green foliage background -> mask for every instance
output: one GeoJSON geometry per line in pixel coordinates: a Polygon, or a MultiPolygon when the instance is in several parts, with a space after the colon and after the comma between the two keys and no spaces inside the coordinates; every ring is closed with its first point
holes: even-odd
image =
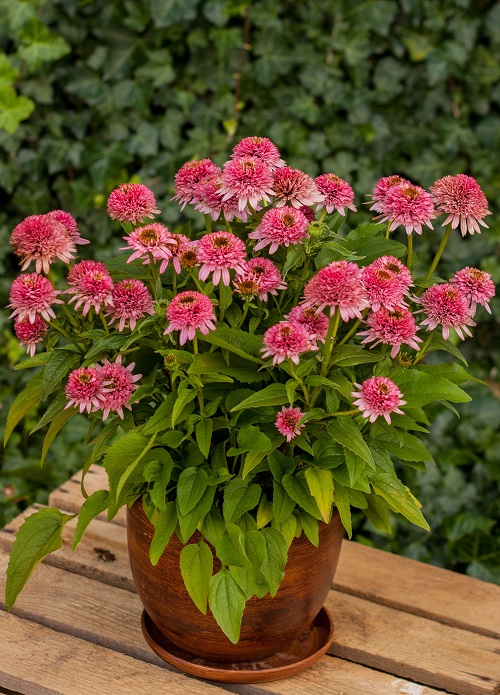
{"type": "MultiPolygon", "coordinates": [[[[236,140],[250,134],[266,135],[276,143],[289,163],[313,175],[330,170],[352,182],[359,207],[379,177],[397,172],[426,187],[443,174],[464,172],[477,177],[492,205],[491,235],[464,239],[454,236],[448,256],[448,272],[470,263],[486,269],[500,282],[498,243],[500,236],[500,165],[495,154],[500,143],[500,5],[493,0],[263,0],[250,3],[227,0],[0,0],[0,292],[3,306],[17,267],[9,252],[8,240],[11,230],[24,216],[62,207],[75,215],[99,259],[114,254],[120,237],[105,216],[105,201],[110,191],[125,180],[143,181],[155,191],[166,223],[173,225],[181,218],[178,206],[171,202],[173,175],[186,159],[210,156],[222,164],[236,140]]],[[[461,420],[448,410],[437,415],[428,443],[438,463],[428,474],[408,473],[408,482],[424,506],[433,531],[429,536],[396,519],[396,536],[385,540],[359,521],[357,539],[500,583],[499,495],[500,489],[500,407],[498,375],[500,335],[499,324],[482,312],[475,340],[465,346],[474,373],[490,385],[470,387],[476,400],[460,409],[461,420]]],[[[0,467],[0,525],[33,499],[44,501],[49,490],[83,464],[85,449],[81,442],[84,422],[74,419],[42,470],[38,466],[40,439],[27,437],[29,424],[12,439],[0,467]]],[[[3,426],[9,402],[29,376],[9,369],[22,357],[4,311],[0,317],[2,364],[0,368],[1,420],[3,426]]],[[[436,245],[437,234],[424,233],[421,263],[436,245]]],[[[500,301],[493,306],[499,317],[500,301]]]]}

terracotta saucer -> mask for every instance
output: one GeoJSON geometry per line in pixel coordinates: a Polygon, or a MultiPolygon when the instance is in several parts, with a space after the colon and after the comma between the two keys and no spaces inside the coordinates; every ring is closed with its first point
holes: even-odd
{"type": "Polygon", "coordinates": [[[325,654],[333,640],[333,622],[327,610],[323,607],[310,628],[299,638],[294,641],[285,652],[278,653],[264,660],[234,663],[220,663],[199,658],[186,652],[175,645],[160,632],[147,613],[143,611],[141,624],[145,639],[154,652],[165,661],[180,670],[191,675],[210,680],[229,683],[255,683],[276,680],[294,675],[315,663],[325,654]]]}

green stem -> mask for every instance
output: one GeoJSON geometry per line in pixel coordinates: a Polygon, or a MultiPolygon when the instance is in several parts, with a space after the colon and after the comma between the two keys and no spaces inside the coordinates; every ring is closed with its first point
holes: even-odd
{"type": "Polygon", "coordinates": [[[193,352],[194,354],[198,354],[198,339],[196,333],[193,339],[193,352]]]}
{"type": "Polygon", "coordinates": [[[56,320],[54,320],[49,322],[49,325],[60,333],[65,337],[83,354],[85,351],[67,332],[67,331],[58,325],[56,320]]]}
{"type": "Polygon", "coordinates": [[[324,417],[333,417],[348,416],[357,414],[361,413],[359,409],[352,409],[352,410],[333,412],[335,413],[326,413],[328,414],[324,417]]]}
{"type": "Polygon", "coordinates": [[[430,333],[420,349],[417,354],[413,362],[412,361],[412,366],[415,366],[422,358],[425,354],[428,347],[432,338],[433,333],[430,333]]]}
{"type": "Polygon", "coordinates": [[[412,258],[413,254],[413,236],[411,232],[408,236],[407,253],[407,260],[406,264],[409,269],[411,269],[412,258]]]}
{"type": "Polygon", "coordinates": [[[74,328],[80,329],[80,325],[71,313],[69,309],[66,304],[62,304],[60,305],[63,311],[74,328]]]}
{"type": "Polygon", "coordinates": [[[309,407],[310,405],[309,393],[307,387],[301,378],[297,374],[294,367],[292,360],[288,358],[288,362],[289,370],[291,375],[300,385],[302,389],[306,406],[309,407]]]}
{"type": "Polygon", "coordinates": [[[176,274],[175,269],[172,268],[172,288],[174,295],[176,294],[177,282],[177,272],[176,274]]]}
{"type": "Polygon", "coordinates": [[[207,231],[207,232],[211,233],[212,231],[212,222],[211,218],[209,214],[205,214],[204,216],[205,224],[207,231]]]}
{"type": "Polygon", "coordinates": [[[319,217],[318,222],[319,223],[323,222],[324,218],[325,219],[327,212],[326,205],[322,210],[319,217]]]}
{"type": "Polygon", "coordinates": [[[352,336],[357,330],[360,325],[361,321],[358,319],[351,328],[341,341],[337,345],[340,346],[346,343],[352,336]]]}
{"type": "Polygon", "coordinates": [[[390,230],[391,222],[390,220],[387,224],[385,235],[385,238],[388,239],[389,239],[390,235],[390,230]]]}
{"type": "Polygon", "coordinates": [[[434,273],[444,251],[451,233],[451,223],[446,228],[442,239],[438,249],[432,263],[426,276],[426,280],[427,279],[431,278],[434,273]]]}
{"type": "Polygon", "coordinates": [[[325,340],[323,351],[323,362],[320,373],[321,376],[325,376],[328,371],[330,358],[333,347],[340,323],[340,311],[338,307],[336,307],[334,316],[330,318],[328,329],[325,340]]]}
{"type": "Polygon", "coordinates": [[[109,331],[108,326],[106,320],[102,311],[100,311],[99,314],[100,318],[104,328],[106,335],[109,335],[109,331]]]}
{"type": "Polygon", "coordinates": [[[239,321],[238,328],[241,328],[245,320],[248,313],[249,308],[251,300],[251,298],[247,298],[245,301],[242,314],[241,320],[239,321]]]}

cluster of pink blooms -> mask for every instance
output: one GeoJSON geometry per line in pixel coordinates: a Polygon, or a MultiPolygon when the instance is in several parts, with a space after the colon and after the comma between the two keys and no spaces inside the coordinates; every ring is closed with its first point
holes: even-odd
{"type": "Polygon", "coordinates": [[[83,367],[70,372],[64,392],[68,400],[66,407],[76,406],[81,414],[85,410],[89,412],[103,411],[103,421],[107,418],[111,412],[116,412],[122,420],[124,416],[123,408],[131,409],[130,398],[138,386],[135,382],[140,381],[142,374],[132,374],[135,363],[130,363],[126,368],[122,363],[122,358],[120,354],[113,363],[103,359],[103,364],[92,367],[83,367]]]}
{"type": "Polygon", "coordinates": [[[403,225],[408,235],[414,232],[421,234],[423,225],[433,229],[431,220],[443,213],[447,215],[442,225],[451,224],[452,230],[460,226],[462,236],[481,232],[479,225],[487,228],[484,217],[490,214],[487,200],[475,178],[462,174],[454,176],[446,176],[436,181],[430,188],[430,193],[399,175],[384,177],[378,181],[372,192],[372,204],[370,209],[380,213],[376,219],[381,223],[387,222],[391,232],[403,225]]]}

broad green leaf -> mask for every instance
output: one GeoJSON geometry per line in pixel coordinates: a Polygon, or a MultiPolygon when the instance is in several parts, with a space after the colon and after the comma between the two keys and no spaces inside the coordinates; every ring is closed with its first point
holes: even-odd
{"type": "Polygon", "coordinates": [[[343,447],[345,462],[348,472],[350,486],[354,486],[358,479],[364,475],[366,470],[366,463],[363,459],[346,447],[343,447]]]}
{"type": "Polygon", "coordinates": [[[333,481],[330,471],[312,467],[308,467],[305,472],[305,477],[311,494],[315,500],[321,513],[323,519],[327,524],[330,519],[333,500],[333,481]]]}
{"type": "Polygon", "coordinates": [[[75,550],[90,522],[101,513],[107,509],[109,504],[109,492],[106,490],[97,490],[85,500],[81,507],[78,517],[78,521],[75,529],[72,546],[72,550],[75,550]]]}
{"type": "Polygon", "coordinates": [[[410,408],[419,408],[437,400],[447,400],[456,403],[467,402],[471,400],[471,397],[457,385],[442,376],[427,373],[417,369],[405,370],[401,368],[397,368],[391,378],[399,387],[410,408]]]}
{"type": "Polygon", "coordinates": [[[319,523],[317,519],[310,515],[305,512],[300,512],[300,519],[302,528],[306,536],[313,546],[318,547],[319,545],[319,523]]]}
{"type": "Polygon", "coordinates": [[[228,523],[235,522],[245,513],[255,508],[259,502],[261,493],[261,489],[259,485],[246,482],[239,478],[236,478],[229,482],[224,491],[223,512],[224,520],[228,523]]]}
{"type": "Polygon", "coordinates": [[[272,502],[268,500],[264,493],[261,497],[260,503],[257,511],[256,520],[257,526],[259,529],[265,526],[270,523],[273,518],[273,506],[272,502]]]}
{"type": "Polygon", "coordinates": [[[44,438],[40,462],[40,465],[43,466],[46,456],[51,445],[58,433],[70,418],[74,416],[77,412],[76,408],[72,407],[64,410],[57,415],[52,422],[44,438]]]}
{"type": "Polygon", "coordinates": [[[185,515],[179,515],[179,532],[182,543],[186,544],[195,531],[199,523],[211,509],[215,493],[215,487],[211,485],[206,488],[206,489],[201,498],[194,508],[185,515]]]}
{"type": "Polygon", "coordinates": [[[331,359],[331,364],[344,367],[350,366],[354,366],[367,363],[373,363],[381,361],[383,359],[383,355],[365,350],[359,346],[351,345],[343,345],[333,349],[331,359]]]}
{"type": "Polygon", "coordinates": [[[115,495],[117,500],[119,500],[123,489],[132,474],[137,468],[153,445],[157,434],[153,434],[144,448],[130,464],[126,468],[121,474],[117,482],[115,495]]]}
{"type": "Polygon", "coordinates": [[[268,372],[259,371],[256,364],[247,362],[243,364],[234,365],[228,365],[220,352],[211,353],[206,352],[194,356],[193,362],[189,368],[187,373],[203,375],[206,374],[217,373],[229,376],[243,383],[250,383],[259,382],[269,378],[268,372]]]}
{"type": "Polygon", "coordinates": [[[21,361],[12,367],[15,371],[23,370],[41,366],[44,366],[50,357],[50,353],[46,352],[36,353],[33,357],[29,357],[21,361]]]}
{"type": "Polygon", "coordinates": [[[271,596],[275,596],[278,590],[285,573],[285,567],[287,559],[287,546],[284,537],[274,528],[265,527],[260,532],[265,540],[266,548],[266,557],[261,567],[262,573],[269,584],[271,596]]]}
{"type": "Polygon", "coordinates": [[[272,528],[276,528],[284,538],[286,543],[287,549],[289,548],[295,537],[297,526],[297,519],[295,515],[291,514],[286,520],[279,524],[277,524],[274,520],[271,524],[272,528]]]}
{"type": "Polygon", "coordinates": [[[218,507],[212,507],[205,517],[201,528],[201,532],[211,545],[215,547],[220,538],[225,531],[225,525],[218,507]]]}
{"type": "Polygon", "coordinates": [[[185,406],[196,398],[196,392],[192,389],[186,388],[182,390],[179,389],[173,408],[172,412],[171,421],[171,427],[174,428],[185,406]]]}
{"type": "Polygon", "coordinates": [[[202,468],[194,467],[190,467],[183,470],[179,477],[177,485],[177,502],[179,515],[185,516],[193,509],[202,497],[208,485],[208,473],[202,468]]]}
{"type": "Polygon", "coordinates": [[[263,534],[256,530],[252,530],[245,533],[244,542],[246,554],[251,564],[251,572],[254,586],[253,591],[260,599],[269,592],[270,587],[268,582],[261,570],[267,558],[267,545],[263,534]]]}
{"type": "Polygon", "coordinates": [[[73,517],[62,513],[54,508],[42,508],[33,514],[27,517],[17,533],[12,549],[8,567],[5,594],[5,607],[9,611],[16,601],[18,595],[32,574],[38,564],[49,554],[62,547],[62,532],[65,524],[73,517]]]}
{"type": "Polygon", "coordinates": [[[376,494],[383,498],[392,509],[401,514],[414,524],[428,531],[430,530],[429,526],[422,514],[415,498],[403,484],[398,479],[395,475],[380,473],[371,478],[371,483],[376,494]]]}
{"type": "Polygon", "coordinates": [[[144,479],[148,482],[153,482],[153,486],[149,491],[152,500],[156,507],[161,510],[165,510],[166,506],[165,495],[167,486],[170,481],[171,475],[174,465],[174,461],[168,452],[163,449],[154,449],[149,452],[148,458],[152,459],[145,467],[143,473],[144,479]]]}
{"type": "Polygon", "coordinates": [[[287,402],[286,388],[284,384],[272,384],[246,398],[237,405],[232,408],[230,412],[234,412],[245,409],[268,406],[283,405],[287,402]]]}
{"type": "Polygon", "coordinates": [[[85,365],[90,365],[105,353],[119,349],[125,345],[129,337],[126,333],[120,333],[116,332],[106,336],[94,343],[85,356],[85,365]]]}
{"type": "Polygon", "coordinates": [[[110,485],[110,496],[116,506],[119,502],[117,492],[117,488],[121,477],[131,463],[141,455],[147,445],[149,440],[143,435],[134,431],[128,433],[112,445],[104,457],[103,464],[108,476],[110,485]]]}
{"type": "Polygon", "coordinates": [[[242,478],[245,479],[260,463],[266,456],[266,452],[250,452],[246,455],[245,459],[242,472],[242,478]]]}
{"type": "Polygon", "coordinates": [[[389,517],[387,506],[385,502],[374,494],[367,496],[366,500],[368,505],[363,511],[366,516],[373,525],[380,531],[390,534],[392,530],[389,517]]]}
{"type": "Polygon", "coordinates": [[[347,532],[349,538],[352,538],[352,523],[349,498],[345,487],[336,482],[334,490],[334,502],[338,509],[342,523],[347,532]]]}
{"type": "Polygon", "coordinates": [[[180,567],[182,576],[187,590],[190,596],[197,607],[203,614],[206,614],[209,588],[213,570],[213,558],[211,550],[206,543],[200,541],[197,543],[184,546],[180,555],[180,567]]]}
{"type": "Polygon", "coordinates": [[[13,402],[8,413],[4,437],[4,447],[7,442],[15,427],[28,412],[33,407],[41,400],[42,394],[42,386],[43,372],[37,372],[30,380],[24,390],[19,393],[13,402]]]}
{"type": "Polygon", "coordinates": [[[291,515],[296,505],[296,503],[290,496],[285,489],[282,484],[275,480],[273,483],[273,513],[274,519],[277,524],[281,524],[291,515]]]}
{"type": "Polygon", "coordinates": [[[321,519],[322,515],[310,491],[306,480],[304,476],[299,473],[295,475],[291,474],[285,474],[282,479],[282,485],[292,500],[298,504],[303,509],[316,518],[321,519]]]}
{"type": "Polygon", "coordinates": [[[246,555],[243,544],[243,532],[241,528],[235,524],[226,524],[226,529],[216,544],[216,554],[223,565],[247,568],[251,565],[246,555]]]}
{"type": "Polygon", "coordinates": [[[286,457],[280,450],[276,450],[267,455],[267,461],[274,478],[279,482],[281,482],[282,478],[285,473],[291,473],[296,467],[295,459],[286,457]]]}
{"type": "Polygon", "coordinates": [[[11,134],[15,133],[21,121],[28,119],[35,107],[35,103],[30,99],[24,96],[19,96],[12,86],[4,84],[0,85],[0,128],[11,134]]]}
{"type": "Polygon", "coordinates": [[[427,349],[427,352],[442,350],[447,352],[451,354],[461,361],[466,366],[468,366],[467,362],[465,358],[462,354],[460,350],[448,340],[446,340],[441,336],[436,333],[434,333],[432,337],[430,345],[427,349]]]}
{"type": "Polygon", "coordinates": [[[201,452],[205,458],[208,458],[210,449],[213,427],[213,419],[207,418],[197,423],[195,430],[196,436],[196,441],[201,452]]]}
{"type": "Polygon", "coordinates": [[[30,435],[37,431],[54,420],[67,406],[68,400],[64,393],[59,393],[59,395],[54,399],[30,433],[30,435]]]}
{"type": "Polygon", "coordinates": [[[241,330],[218,324],[216,331],[212,331],[206,335],[203,335],[200,339],[210,344],[230,351],[249,361],[262,364],[260,356],[260,350],[262,346],[262,340],[261,336],[254,335],[241,330]]]}
{"type": "Polygon", "coordinates": [[[242,617],[245,606],[245,595],[234,579],[228,572],[222,570],[211,577],[210,581],[209,596],[209,603],[210,609],[218,625],[231,642],[236,644],[239,640],[242,617]]]}
{"type": "Polygon", "coordinates": [[[237,439],[238,447],[244,451],[261,452],[268,452],[271,447],[271,439],[260,431],[259,427],[251,425],[246,425],[238,431],[237,439]]]}
{"type": "Polygon", "coordinates": [[[20,60],[25,62],[30,70],[36,70],[45,63],[57,60],[68,54],[71,50],[70,45],[60,36],[51,32],[38,18],[34,18],[25,24],[19,33],[19,37],[20,45],[18,49],[18,55],[20,60]]]}
{"type": "Polygon", "coordinates": [[[43,368],[42,389],[42,399],[44,402],[50,394],[59,383],[66,375],[79,357],[74,352],[63,350],[55,350],[50,353],[49,359],[43,368]]]}
{"type": "Polygon", "coordinates": [[[359,429],[350,417],[339,417],[327,424],[327,430],[334,440],[360,457],[370,466],[374,469],[374,462],[368,446],[364,440],[359,429]]]}
{"type": "Polygon", "coordinates": [[[386,438],[386,434],[373,440],[374,444],[383,449],[393,454],[403,461],[410,462],[434,462],[432,455],[417,437],[406,432],[399,432],[401,445],[386,438]]]}
{"type": "Polygon", "coordinates": [[[152,416],[144,426],[143,431],[144,435],[150,435],[156,431],[160,432],[167,429],[171,429],[171,421],[173,409],[176,401],[177,393],[173,392],[160,404],[152,416]]]}
{"type": "Polygon", "coordinates": [[[173,533],[177,525],[178,520],[175,502],[167,502],[165,510],[159,511],[156,521],[154,533],[150,546],[149,554],[152,565],[156,566],[159,560],[168,544],[173,533]]]}

